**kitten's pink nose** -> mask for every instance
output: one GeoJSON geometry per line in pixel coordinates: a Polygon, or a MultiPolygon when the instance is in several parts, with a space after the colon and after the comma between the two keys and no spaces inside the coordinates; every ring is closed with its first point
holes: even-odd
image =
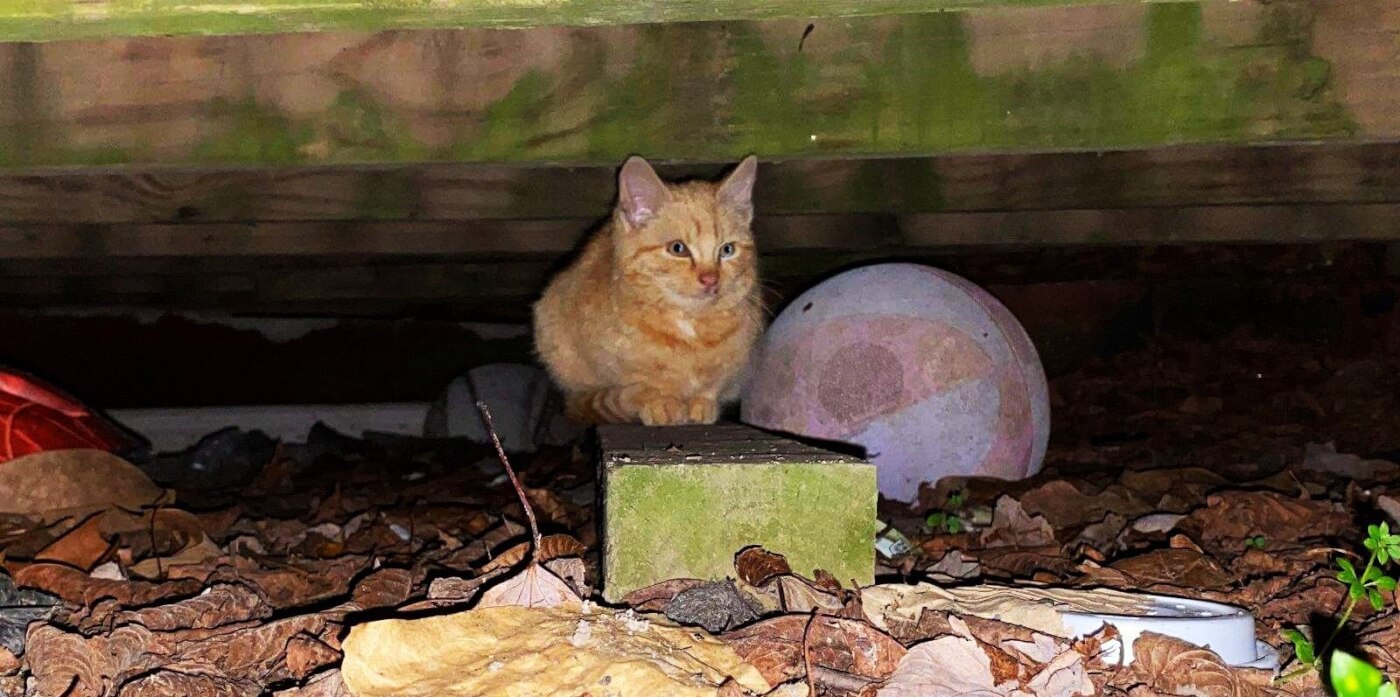
{"type": "Polygon", "coordinates": [[[706,291],[713,291],[717,288],[719,281],[719,276],[717,272],[709,271],[699,273],[698,280],[706,291]]]}

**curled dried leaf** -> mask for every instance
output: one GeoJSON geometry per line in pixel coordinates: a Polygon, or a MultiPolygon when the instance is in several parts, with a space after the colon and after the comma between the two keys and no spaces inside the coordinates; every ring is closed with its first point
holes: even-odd
{"type": "Polygon", "coordinates": [[[756,667],[770,684],[780,684],[804,677],[804,634],[814,675],[819,667],[860,678],[870,683],[882,681],[890,675],[906,652],[904,647],[887,634],[863,621],[833,617],[791,614],[765,620],[721,636],[742,658],[756,667]]]}
{"type": "Polygon", "coordinates": [[[531,562],[519,573],[487,589],[482,594],[477,607],[521,606],[529,608],[540,607],[551,607],[581,600],[569,585],[546,569],[535,563],[531,562]]]}
{"type": "Polygon", "coordinates": [[[1129,672],[1133,678],[1165,694],[1207,697],[1271,697],[1286,694],[1280,690],[1257,684],[1246,674],[1247,670],[1230,667],[1214,652],[1165,635],[1145,632],[1134,641],[1134,664],[1129,672]]]}
{"type": "Polygon", "coordinates": [[[743,548],[735,557],[735,568],[739,579],[752,586],[762,586],[774,577],[791,574],[792,570],[784,555],[767,551],[757,546],[743,548]]]}

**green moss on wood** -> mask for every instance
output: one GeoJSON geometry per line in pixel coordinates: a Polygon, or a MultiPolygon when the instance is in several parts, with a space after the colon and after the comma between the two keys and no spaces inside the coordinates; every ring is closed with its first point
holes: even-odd
{"type": "Polygon", "coordinates": [[[322,118],[314,126],[320,130],[318,141],[323,142],[328,153],[327,160],[351,162],[381,159],[396,161],[417,161],[429,157],[429,149],[412,137],[410,129],[401,116],[366,94],[355,90],[347,90],[339,93],[322,118]]]}
{"type": "MultiPolygon", "coordinates": [[[[823,51],[798,50],[806,22],[650,25],[599,35],[559,34],[569,45],[568,71],[525,70],[503,97],[478,109],[434,115],[452,133],[452,143],[430,147],[413,135],[416,112],[380,101],[366,90],[346,90],[318,115],[294,119],[251,97],[210,104],[208,135],[186,153],[165,154],[148,142],[114,142],[95,151],[69,146],[81,136],[47,125],[41,92],[9,108],[29,110],[11,119],[0,109],[0,165],[150,162],[149,152],[161,152],[159,162],[222,164],[282,164],[344,162],[617,160],[634,153],[665,159],[732,160],[752,152],[771,158],[817,155],[1140,147],[1176,144],[1349,137],[1360,132],[1332,90],[1332,66],[1311,52],[1310,7],[1286,1],[1269,5],[1258,42],[1250,46],[1220,46],[1206,33],[1201,2],[1151,4],[1141,27],[1143,54],[1124,63],[1081,51],[1042,66],[982,74],[975,67],[967,13],[919,13],[875,20],[812,23],[812,39],[823,51]]],[[[880,211],[894,199],[930,211],[941,206],[936,172],[907,172],[898,183],[863,176],[849,185],[861,207],[880,211]]],[[[24,66],[10,67],[17,93],[26,94],[24,66]]]]}
{"type": "Polygon", "coordinates": [[[250,97],[235,101],[218,100],[211,105],[209,117],[219,132],[205,138],[194,150],[194,156],[198,161],[222,164],[295,164],[308,160],[308,146],[312,141],[312,130],[309,126],[295,124],[287,117],[269,109],[250,97]]]}
{"type": "Polygon", "coordinates": [[[127,36],[227,35],[322,31],[360,31],[473,27],[595,26],[658,23],[876,16],[906,12],[936,12],[1003,6],[1076,5],[1141,2],[1137,0],[817,0],[712,0],[700,3],[688,0],[618,2],[614,0],[453,0],[438,2],[423,0],[207,0],[195,4],[182,0],[90,0],[79,4],[65,0],[7,0],[0,3],[0,41],[48,41],[127,36]]]}
{"type": "Polygon", "coordinates": [[[734,576],[733,557],[741,548],[755,544],[786,555],[794,570],[808,576],[819,567],[841,578],[867,583],[873,581],[876,487],[874,466],[866,464],[709,464],[697,463],[677,465],[616,465],[609,467],[604,486],[605,543],[604,580],[606,597],[615,600],[638,588],[675,577],[721,579],[734,576]]]}

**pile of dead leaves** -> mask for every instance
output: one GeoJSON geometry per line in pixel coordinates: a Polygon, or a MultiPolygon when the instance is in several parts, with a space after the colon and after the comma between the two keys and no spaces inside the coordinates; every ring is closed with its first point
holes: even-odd
{"type": "MultiPolygon", "coordinates": [[[[882,560],[880,585],[861,589],[826,575],[798,576],[777,553],[744,549],[729,580],[675,579],[634,593],[618,608],[593,606],[597,556],[592,465],[569,449],[541,451],[521,462],[522,489],[543,529],[537,546],[530,537],[524,508],[494,452],[482,445],[384,437],[352,439],[317,430],[305,445],[265,443],[238,455],[132,464],[98,453],[75,451],[20,458],[0,467],[0,694],[45,697],[112,695],[351,695],[347,652],[374,628],[392,637],[430,619],[462,636],[493,636],[518,648],[511,659],[485,659],[477,673],[502,676],[556,659],[540,641],[596,658],[580,680],[669,685],[688,675],[697,694],[946,695],[1212,695],[1323,694],[1315,675],[1276,685],[1272,675],[1225,666],[1215,654],[1159,635],[1138,638],[1131,667],[1110,666],[1101,650],[1113,633],[1075,640],[1025,616],[995,615],[949,604],[937,594],[958,585],[1036,581],[1074,589],[1106,588],[1217,600],[1254,612],[1260,639],[1279,649],[1290,671],[1293,652],[1280,631],[1337,617],[1347,590],[1335,577],[1335,559],[1359,554],[1365,525],[1400,516],[1400,391],[1393,361],[1326,359],[1323,348],[1238,337],[1208,344],[1167,339],[1055,381],[1057,425],[1044,473],[1023,483],[949,479],[927,488],[919,511],[891,505],[881,515],[910,550],[882,560]],[[617,670],[634,653],[673,657],[617,670]]],[[[1389,596],[1381,612],[1361,604],[1345,633],[1351,644],[1391,675],[1400,675],[1400,619],[1389,596]]],[[[455,656],[470,656],[470,645],[450,644],[455,656]]]]}

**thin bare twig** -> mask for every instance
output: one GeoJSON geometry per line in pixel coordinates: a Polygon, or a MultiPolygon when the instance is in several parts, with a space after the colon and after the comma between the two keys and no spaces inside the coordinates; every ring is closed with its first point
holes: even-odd
{"type": "Polygon", "coordinates": [[[518,495],[527,518],[531,529],[533,544],[530,559],[533,564],[541,546],[542,538],[538,528],[536,518],[523,487],[509,462],[502,445],[489,410],[484,401],[477,401],[476,405],[483,417],[487,431],[503,466],[518,495]]]}
{"type": "Polygon", "coordinates": [[[810,658],[810,633],[812,625],[817,617],[816,609],[813,609],[805,626],[802,637],[802,656],[805,676],[809,689],[809,697],[817,697],[817,691],[810,658]]]}

